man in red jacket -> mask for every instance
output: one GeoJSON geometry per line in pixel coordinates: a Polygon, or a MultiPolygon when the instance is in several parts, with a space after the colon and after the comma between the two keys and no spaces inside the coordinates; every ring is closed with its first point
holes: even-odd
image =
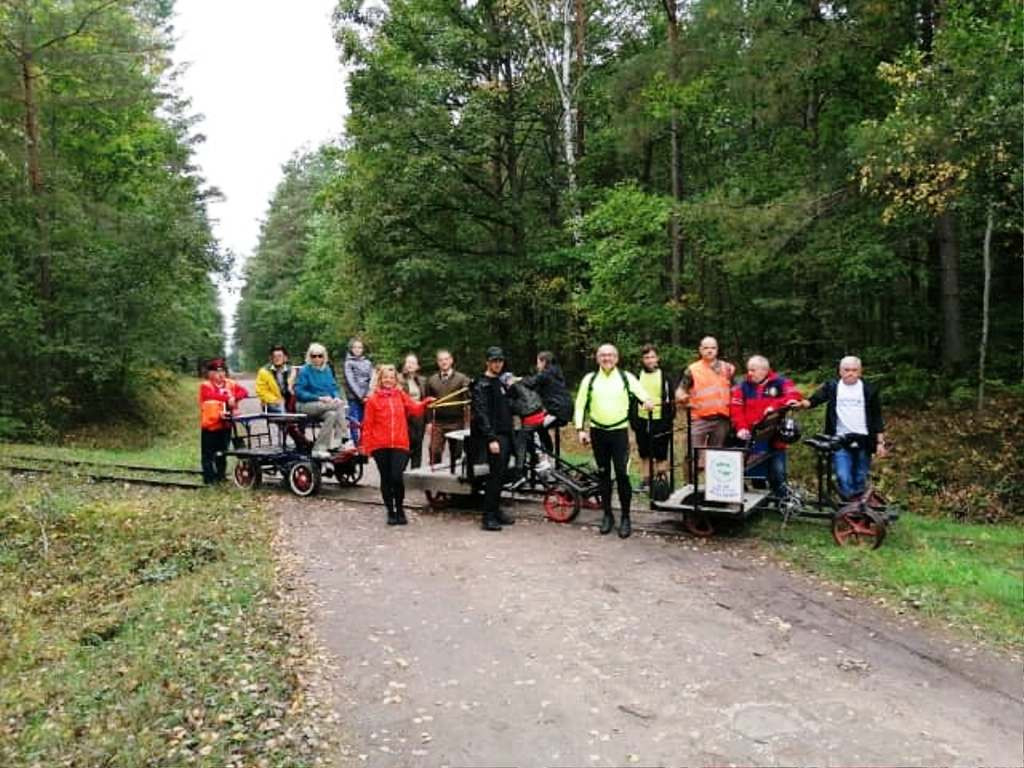
{"type": "Polygon", "coordinates": [[[767,477],[771,489],[777,496],[787,480],[787,445],[772,434],[761,438],[753,434],[755,427],[769,414],[787,406],[799,405],[804,398],[790,379],[783,377],[772,371],[768,359],[756,354],[747,360],[747,374],[743,382],[733,388],[730,406],[730,417],[738,438],[745,441],[752,440],[751,453],[757,458],[756,463],[747,474],[752,477],[767,477]]]}

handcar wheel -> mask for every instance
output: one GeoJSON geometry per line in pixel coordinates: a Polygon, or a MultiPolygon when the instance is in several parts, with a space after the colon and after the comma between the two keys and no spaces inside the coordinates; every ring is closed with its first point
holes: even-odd
{"type": "Polygon", "coordinates": [[[883,543],[887,530],[886,524],[872,515],[858,510],[858,511],[841,512],[834,517],[832,523],[832,535],[838,546],[869,544],[871,549],[877,549],[883,543]]]}
{"type": "Polygon", "coordinates": [[[708,538],[713,535],[714,529],[710,517],[705,513],[701,511],[693,511],[684,513],[683,524],[686,530],[692,535],[701,538],[708,538]]]}
{"type": "Polygon", "coordinates": [[[446,509],[451,505],[451,498],[448,493],[441,491],[437,491],[425,490],[425,494],[428,504],[432,510],[439,511],[446,509]]]}
{"type": "Polygon", "coordinates": [[[234,469],[233,477],[236,487],[243,489],[253,489],[257,488],[261,485],[262,475],[260,467],[253,461],[249,459],[242,459],[237,462],[234,469]]]}
{"type": "Polygon", "coordinates": [[[558,523],[569,523],[576,519],[579,513],[581,506],[579,495],[572,490],[560,486],[556,486],[548,490],[544,496],[543,503],[546,515],[552,521],[558,523]]]}
{"type": "Polygon", "coordinates": [[[303,460],[295,463],[289,467],[287,476],[289,487],[294,494],[301,497],[305,497],[315,494],[320,484],[320,473],[318,467],[311,462],[303,460]]]}
{"type": "Polygon", "coordinates": [[[339,485],[347,487],[356,485],[361,479],[363,475],[363,465],[359,463],[352,462],[342,467],[335,467],[336,477],[339,485]]]}

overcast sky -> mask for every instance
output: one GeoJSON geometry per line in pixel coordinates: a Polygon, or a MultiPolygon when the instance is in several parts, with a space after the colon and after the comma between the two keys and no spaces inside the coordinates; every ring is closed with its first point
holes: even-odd
{"type": "MultiPolygon", "coordinates": [[[[195,129],[206,136],[206,142],[197,148],[196,161],[208,183],[222,190],[227,200],[210,208],[220,245],[233,251],[240,262],[254,249],[269,200],[281,176],[281,167],[297,149],[310,149],[341,133],[345,108],[343,76],[331,33],[330,16],[337,0],[176,0],[176,62],[190,64],[180,86],[192,101],[192,110],[205,118],[195,129]]],[[[237,302],[238,284],[221,289],[222,309],[230,327],[237,302]]]]}

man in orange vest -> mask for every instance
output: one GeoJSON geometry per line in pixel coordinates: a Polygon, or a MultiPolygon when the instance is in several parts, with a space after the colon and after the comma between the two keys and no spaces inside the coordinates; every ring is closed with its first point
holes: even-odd
{"type": "Polygon", "coordinates": [[[236,409],[240,400],[248,396],[248,391],[234,381],[226,377],[226,367],[223,359],[217,358],[207,362],[207,378],[200,386],[199,393],[201,437],[201,461],[204,484],[213,484],[224,480],[226,475],[226,458],[223,454],[229,447],[231,432],[230,423],[223,417],[236,409]]]}
{"type": "MultiPolygon", "coordinates": [[[[736,366],[718,358],[718,341],[710,336],[702,339],[698,349],[700,358],[685,369],[681,377],[675,393],[677,402],[690,410],[692,421],[692,437],[694,448],[724,446],[730,430],[730,393],[736,366]]],[[[703,467],[703,451],[698,459],[703,467]]]]}

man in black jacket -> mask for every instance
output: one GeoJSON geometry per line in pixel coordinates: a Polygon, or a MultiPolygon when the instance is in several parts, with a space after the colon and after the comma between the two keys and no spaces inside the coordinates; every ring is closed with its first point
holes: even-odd
{"type": "Polygon", "coordinates": [[[846,501],[860,496],[866,491],[872,453],[882,458],[886,455],[884,423],[881,411],[881,398],[877,387],[862,379],[862,363],[858,357],[846,356],[839,363],[839,378],[825,383],[801,404],[805,407],[814,407],[823,403],[827,403],[825,426],[825,433],[842,437],[845,445],[834,453],[834,467],[839,494],[846,501]]]}
{"type": "Polygon", "coordinates": [[[508,401],[507,390],[500,377],[504,367],[504,353],[500,347],[493,346],[487,349],[485,373],[475,380],[472,387],[471,404],[472,411],[471,432],[476,445],[482,444],[486,450],[489,470],[486,485],[482,529],[489,531],[500,531],[503,525],[514,524],[514,519],[502,513],[499,508],[501,490],[512,444],[513,430],[512,414],[508,401]]]}

